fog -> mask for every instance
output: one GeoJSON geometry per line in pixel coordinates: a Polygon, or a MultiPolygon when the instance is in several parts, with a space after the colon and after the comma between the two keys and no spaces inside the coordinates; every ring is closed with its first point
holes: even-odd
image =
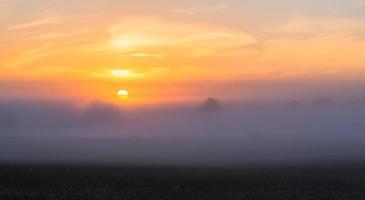
{"type": "Polygon", "coordinates": [[[288,164],[315,163],[338,161],[362,161],[365,156],[365,105],[362,97],[347,101],[326,97],[315,97],[310,100],[292,99],[268,102],[251,101],[239,102],[227,102],[211,97],[199,103],[162,106],[130,108],[98,102],[82,107],[77,106],[70,102],[28,101],[0,101],[0,161],[13,162],[41,162],[127,164],[211,165],[288,164]]]}

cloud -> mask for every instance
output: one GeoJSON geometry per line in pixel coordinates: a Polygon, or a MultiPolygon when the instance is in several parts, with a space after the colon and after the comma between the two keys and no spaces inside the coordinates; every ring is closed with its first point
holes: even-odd
{"type": "Polygon", "coordinates": [[[256,43],[257,41],[255,37],[249,34],[239,31],[227,30],[223,28],[205,26],[196,24],[174,23],[156,18],[136,18],[132,19],[126,19],[122,22],[112,26],[107,30],[111,37],[109,43],[112,48],[117,51],[130,52],[130,51],[143,52],[147,50],[150,52],[160,52],[165,55],[177,54],[183,54],[193,56],[203,56],[223,51],[230,48],[239,47],[256,43]]]}
{"type": "Polygon", "coordinates": [[[83,35],[89,32],[91,30],[85,29],[79,29],[81,30],[77,30],[66,32],[50,32],[43,34],[37,35],[32,38],[36,39],[47,40],[54,39],[58,39],[67,37],[71,37],[83,35]]]}
{"type": "Polygon", "coordinates": [[[18,52],[18,55],[13,58],[8,60],[8,61],[3,65],[12,67],[16,66],[20,66],[24,64],[28,64],[34,61],[36,61],[47,56],[51,55],[55,53],[56,52],[52,50],[52,45],[47,44],[45,45],[39,46],[35,48],[31,48],[23,50],[18,52]]]}
{"type": "Polygon", "coordinates": [[[60,19],[57,17],[51,16],[53,17],[47,17],[24,23],[11,26],[8,27],[8,30],[19,30],[32,28],[46,25],[50,25],[55,24],[60,22],[60,19]]]}
{"type": "Polygon", "coordinates": [[[250,59],[254,66],[258,64],[275,70],[272,71],[279,73],[278,76],[293,78],[308,77],[332,78],[343,79],[345,73],[347,77],[354,77],[363,70],[364,61],[359,53],[365,46],[365,23],[361,20],[348,18],[332,17],[321,17],[295,16],[286,22],[280,25],[268,28],[261,34],[264,48],[260,52],[259,56],[250,59]]]}
{"type": "Polygon", "coordinates": [[[195,15],[205,13],[211,13],[220,12],[226,10],[230,8],[230,6],[225,4],[220,4],[220,5],[205,7],[193,7],[187,8],[173,9],[169,11],[169,12],[181,14],[188,15],[195,15]]]}
{"type": "Polygon", "coordinates": [[[166,58],[165,56],[158,54],[141,53],[140,52],[138,53],[134,53],[131,55],[135,57],[146,58],[155,58],[162,59],[166,58]]]}
{"type": "Polygon", "coordinates": [[[332,17],[323,18],[296,15],[282,25],[268,28],[267,31],[268,34],[272,34],[272,36],[283,37],[287,38],[290,37],[303,39],[304,38],[328,38],[326,39],[335,38],[353,38],[361,33],[365,35],[364,29],[365,27],[365,23],[361,20],[352,19],[348,18],[332,17]]]}

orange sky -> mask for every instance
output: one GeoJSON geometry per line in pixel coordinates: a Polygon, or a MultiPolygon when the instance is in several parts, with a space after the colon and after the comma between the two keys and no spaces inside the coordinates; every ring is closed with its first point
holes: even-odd
{"type": "MultiPolygon", "coordinates": [[[[225,99],[240,99],[250,96],[255,96],[255,92],[238,91],[229,87],[232,82],[311,79],[322,80],[364,79],[365,22],[362,16],[345,16],[343,11],[318,3],[317,8],[324,13],[331,9],[331,14],[316,15],[312,9],[302,10],[283,0],[275,2],[288,6],[281,8],[284,15],[271,20],[270,13],[281,12],[280,8],[273,8],[265,14],[244,13],[245,10],[262,9],[263,4],[242,4],[237,1],[203,1],[196,3],[189,1],[185,4],[181,4],[176,1],[157,1],[151,8],[147,2],[139,0],[134,4],[127,1],[92,1],[76,0],[72,6],[67,2],[54,0],[49,2],[41,0],[37,2],[21,0],[0,0],[0,82],[1,98],[62,99],[76,101],[104,101],[127,104],[138,104],[188,102],[199,100],[207,96],[214,96],[225,99]],[[120,89],[127,89],[131,96],[127,101],[118,99],[115,93],[120,89]]],[[[362,5],[357,1],[347,1],[355,5],[347,9],[354,11],[362,5]]]]}

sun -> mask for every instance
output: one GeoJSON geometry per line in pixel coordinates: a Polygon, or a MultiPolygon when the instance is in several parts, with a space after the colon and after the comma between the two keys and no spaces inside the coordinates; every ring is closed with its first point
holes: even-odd
{"type": "Polygon", "coordinates": [[[117,91],[117,97],[122,100],[127,100],[129,98],[129,94],[128,90],[122,89],[121,89],[117,91]]]}

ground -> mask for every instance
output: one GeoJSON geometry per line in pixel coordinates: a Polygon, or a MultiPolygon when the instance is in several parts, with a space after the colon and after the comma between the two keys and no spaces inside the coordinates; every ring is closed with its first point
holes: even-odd
{"type": "Polygon", "coordinates": [[[10,199],[39,200],[97,200],[105,199],[109,200],[120,199],[136,200],[141,199],[145,200],[152,199],[160,200],[185,199],[207,199],[211,200],[218,199],[246,199],[250,200],[261,199],[273,200],[278,199],[301,199],[305,200],[318,199],[344,199],[348,200],[355,199],[365,199],[365,165],[344,164],[340,165],[312,166],[301,167],[295,166],[287,167],[237,167],[233,168],[219,167],[148,167],[85,165],[34,165],[4,164],[0,165],[0,200],[10,199]]]}

